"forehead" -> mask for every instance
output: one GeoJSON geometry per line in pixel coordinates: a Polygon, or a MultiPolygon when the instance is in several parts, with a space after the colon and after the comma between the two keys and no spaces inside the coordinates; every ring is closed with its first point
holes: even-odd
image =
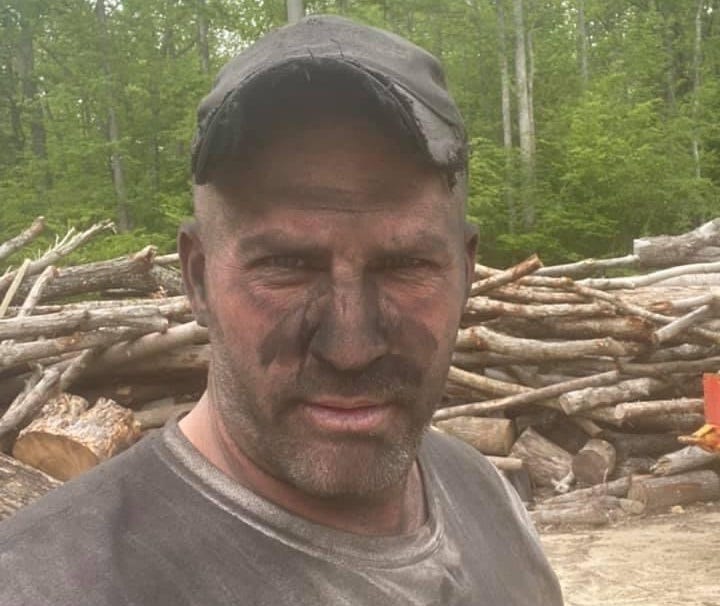
{"type": "Polygon", "coordinates": [[[195,197],[197,211],[202,215],[222,213],[225,223],[243,231],[242,227],[276,219],[283,214],[293,215],[294,220],[305,224],[341,222],[342,218],[394,227],[403,231],[415,225],[427,232],[429,222],[438,230],[449,229],[462,217],[461,206],[450,190],[445,175],[395,139],[379,129],[369,120],[355,117],[339,120],[323,120],[318,117],[295,125],[281,124],[270,130],[262,141],[247,156],[226,164],[210,185],[196,188],[195,197]]]}

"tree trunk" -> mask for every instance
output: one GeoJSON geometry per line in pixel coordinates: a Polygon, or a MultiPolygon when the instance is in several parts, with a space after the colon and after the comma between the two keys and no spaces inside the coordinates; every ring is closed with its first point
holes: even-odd
{"type": "Polygon", "coordinates": [[[287,11],[288,23],[292,24],[297,22],[303,18],[305,13],[303,0],[287,0],[287,11]]]}
{"type": "Polygon", "coordinates": [[[695,175],[698,180],[702,177],[701,165],[701,157],[700,142],[697,122],[699,110],[700,77],[701,73],[702,53],[702,18],[705,0],[698,0],[695,16],[695,32],[693,56],[693,99],[692,106],[693,128],[692,151],[695,168],[695,175]]]}
{"type": "Polygon", "coordinates": [[[589,44],[586,25],[585,14],[585,0],[577,0],[577,27],[578,49],[578,55],[582,88],[584,91],[587,87],[589,79],[588,64],[588,54],[589,44]]]}
{"type": "MultiPolygon", "coordinates": [[[[23,99],[28,108],[31,137],[31,147],[33,155],[40,160],[47,161],[46,134],[42,109],[38,96],[34,62],[34,33],[31,19],[22,16],[20,26],[20,33],[18,46],[17,61],[18,74],[20,79],[23,99]]],[[[46,162],[44,166],[46,187],[50,187],[52,179],[46,162]]]]}
{"type": "Polygon", "coordinates": [[[526,35],[524,23],[523,6],[523,0],[513,0],[514,12],[514,23],[516,39],[515,58],[516,85],[518,108],[518,127],[523,177],[523,221],[525,229],[533,226],[535,215],[530,189],[534,174],[534,135],[532,131],[532,124],[528,80],[526,35]]]}
{"type": "Polygon", "coordinates": [[[110,164],[113,184],[116,196],[117,227],[119,232],[126,232],[132,228],[132,223],[125,181],[123,158],[120,149],[120,130],[117,116],[114,96],[113,75],[110,63],[111,46],[110,41],[110,36],[107,26],[107,18],[105,6],[105,0],[96,0],[95,11],[99,34],[99,48],[101,56],[102,69],[106,82],[106,94],[108,106],[107,113],[108,124],[107,135],[110,148],[110,164]]]}
{"type": "Polygon", "coordinates": [[[513,158],[512,153],[512,125],[510,91],[510,79],[508,62],[506,36],[504,0],[496,0],[498,40],[498,55],[501,83],[501,102],[503,145],[505,152],[505,201],[508,214],[508,227],[511,234],[515,231],[516,217],[515,201],[510,183],[511,183],[513,158]]]}
{"type": "Polygon", "coordinates": [[[209,74],[210,70],[210,59],[208,35],[209,28],[206,11],[207,11],[206,0],[197,0],[197,44],[200,63],[202,73],[209,74]]]}

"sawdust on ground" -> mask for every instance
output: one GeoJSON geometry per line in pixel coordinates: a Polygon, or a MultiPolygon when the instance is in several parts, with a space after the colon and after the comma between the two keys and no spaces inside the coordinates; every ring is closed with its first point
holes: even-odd
{"type": "Polygon", "coordinates": [[[560,580],[567,606],[720,606],[720,503],[690,506],[679,512],[631,519],[608,528],[594,529],[541,529],[541,536],[547,554],[560,580]]]}

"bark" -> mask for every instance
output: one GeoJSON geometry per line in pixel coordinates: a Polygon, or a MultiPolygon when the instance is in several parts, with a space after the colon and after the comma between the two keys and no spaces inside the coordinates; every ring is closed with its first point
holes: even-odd
{"type": "Polygon", "coordinates": [[[645,237],[634,240],[633,245],[633,250],[641,265],[648,267],[659,267],[675,265],[681,265],[691,260],[698,251],[709,246],[720,247],[720,217],[705,223],[692,231],[679,235],[671,236],[663,235],[651,237],[645,237]]]}
{"type": "Polygon", "coordinates": [[[656,462],[655,458],[647,457],[628,457],[617,462],[614,470],[610,477],[614,480],[618,478],[634,477],[640,475],[649,475],[656,462]]]}
{"type": "Polygon", "coordinates": [[[659,458],[657,462],[652,469],[653,474],[657,476],[664,476],[673,475],[720,464],[720,453],[710,453],[697,446],[688,446],[679,450],[666,454],[659,458]]]}
{"type": "Polygon", "coordinates": [[[531,428],[527,428],[516,441],[510,452],[510,456],[521,459],[526,467],[535,486],[552,486],[566,477],[571,470],[572,455],[544,437],[531,428]]]}
{"type": "Polygon", "coordinates": [[[589,499],[600,496],[612,496],[620,498],[626,497],[632,481],[631,477],[625,477],[596,485],[586,488],[577,489],[567,493],[543,499],[538,506],[551,508],[561,506],[564,504],[578,502],[584,499],[589,499]]]}
{"type": "Polygon", "coordinates": [[[702,63],[702,18],[705,4],[705,0],[697,0],[695,18],[694,22],[695,28],[695,32],[693,54],[693,87],[692,116],[694,124],[692,143],[692,151],[695,169],[695,176],[698,180],[702,178],[701,161],[701,146],[698,131],[697,121],[699,112],[700,104],[701,67],[702,63]]]}
{"type": "Polygon", "coordinates": [[[505,152],[505,183],[504,193],[506,206],[508,214],[508,226],[511,234],[516,230],[516,213],[515,202],[512,189],[508,186],[512,175],[512,150],[513,146],[512,135],[512,124],[510,94],[510,81],[506,37],[504,0],[496,0],[498,43],[498,55],[501,83],[501,107],[503,138],[503,145],[505,152]]]}
{"type": "Polygon", "coordinates": [[[39,379],[29,384],[28,389],[20,394],[13,402],[0,419],[0,438],[3,442],[3,450],[6,450],[8,436],[11,441],[14,434],[31,421],[34,416],[39,412],[59,382],[61,373],[56,369],[50,369],[45,371],[39,379]]]}
{"type": "Polygon", "coordinates": [[[608,442],[598,439],[590,439],[572,460],[572,470],[577,480],[585,484],[593,485],[605,482],[613,471],[616,463],[616,455],[615,448],[608,442]]]}
{"type": "Polygon", "coordinates": [[[0,369],[7,368],[29,361],[36,361],[70,352],[97,347],[105,347],[124,340],[135,337],[146,332],[144,328],[110,328],[49,339],[22,343],[7,341],[0,343],[0,369]]]}
{"type": "Polygon", "coordinates": [[[543,265],[537,255],[533,255],[520,263],[506,270],[494,274],[473,284],[471,288],[471,296],[473,296],[490,291],[500,286],[508,284],[517,280],[521,277],[531,273],[543,265]]]}
{"type": "MultiPolygon", "coordinates": [[[[510,335],[538,339],[576,340],[581,339],[609,337],[617,341],[632,341],[649,345],[655,343],[654,333],[655,325],[647,320],[632,316],[606,317],[580,317],[569,314],[563,317],[553,318],[547,316],[544,320],[541,316],[536,319],[529,316],[501,316],[497,321],[485,323],[490,328],[497,329],[510,335]]],[[[546,308],[553,307],[562,307],[558,305],[546,306],[539,305],[526,307],[546,308]]],[[[577,308],[590,308],[589,304],[573,306],[577,308]]]]}
{"type": "Polygon", "coordinates": [[[515,440],[515,433],[513,423],[510,419],[460,417],[453,419],[437,422],[436,426],[443,431],[452,435],[468,443],[484,454],[489,455],[505,456],[509,454],[515,440]]]}
{"type": "Polygon", "coordinates": [[[625,380],[615,385],[600,387],[589,387],[584,389],[566,393],[559,396],[558,400],[564,412],[569,415],[593,408],[630,400],[651,395],[666,388],[666,384],[658,379],[642,378],[625,380]]]}
{"type": "Polygon", "coordinates": [[[494,317],[501,316],[503,320],[507,317],[528,318],[536,320],[550,318],[563,318],[567,319],[578,318],[593,318],[614,315],[614,308],[608,304],[600,302],[581,304],[527,305],[500,301],[487,297],[476,297],[468,299],[465,310],[477,315],[494,317]]]}
{"type": "Polygon", "coordinates": [[[4,317],[18,290],[27,273],[31,263],[30,259],[26,258],[18,270],[14,274],[12,282],[10,283],[6,292],[0,304],[0,318],[4,317]]]}
{"type": "Polygon", "coordinates": [[[486,458],[501,471],[511,472],[524,470],[524,465],[521,459],[510,457],[502,457],[487,455],[486,458]]]}
{"type": "Polygon", "coordinates": [[[577,5],[577,24],[578,52],[581,82],[584,91],[587,87],[589,79],[588,62],[588,54],[589,44],[585,18],[585,4],[584,0],[578,0],[577,5]]]}
{"type": "Polygon", "coordinates": [[[647,456],[652,457],[659,456],[678,449],[677,435],[665,433],[649,434],[636,434],[622,433],[610,430],[606,430],[601,437],[613,444],[616,449],[617,455],[619,459],[625,459],[631,457],[642,457],[647,456]]]}
{"type": "Polygon", "coordinates": [[[25,230],[21,233],[7,241],[0,244],[0,261],[6,258],[32,241],[40,235],[45,228],[45,218],[41,216],[34,220],[32,224],[25,230]]]}
{"type": "Polygon", "coordinates": [[[503,381],[499,381],[476,373],[467,372],[457,368],[451,367],[448,373],[448,380],[484,394],[499,395],[505,395],[523,393],[530,389],[516,384],[503,381]]]}
{"type": "Polygon", "coordinates": [[[204,74],[210,74],[210,57],[208,35],[209,30],[207,16],[207,7],[206,0],[197,0],[197,45],[201,71],[204,74]]]}
{"type": "Polygon", "coordinates": [[[61,484],[58,480],[7,455],[0,453],[0,476],[3,480],[0,484],[0,521],[7,518],[21,508],[33,502],[61,484]]]}
{"type": "Polygon", "coordinates": [[[708,470],[700,470],[664,477],[645,478],[635,481],[629,489],[628,498],[639,501],[645,505],[646,511],[651,512],[661,511],[676,505],[683,505],[701,501],[712,501],[720,499],[720,479],[715,471],[708,470]]]}
{"type": "Polygon", "coordinates": [[[110,59],[112,52],[110,37],[107,26],[107,17],[105,5],[105,0],[96,0],[95,11],[99,35],[99,46],[103,73],[105,78],[107,107],[107,136],[110,149],[110,164],[113,184],[116,196],[117,222],[118,230],[122,233],[132,229],[132,223],[125,181],[123,158],[121,152],[120,129],[115,105],[114,76],[111,66],[110,59]]]}
{"type": "Polygon", "coordinates": [[[525,31],[523,0],[513,0],[514,27],[516,40],[515,57],[515,64],[516,88],[518,108],[518,130],[524,183],[523,204],[523,224],[526,229],[533,226],[535,219],[534,209],[529,190],[533,179],[535,143],[532,127],[533,122],[530,111],[530,99],[528,83],[526,29],[525,31]]]}
{"type": "Polygon", "coordinates": [[[667,324],[655,332],[655,341],[660,344],[675,338],[692,326],[708,318],[714,312],[710,304],[706,304],[667,324]]]}
{"type": "Polygon", "coordinates": [[[641,275],[627,277],[609,278],[590,278],[579,281],[580,285],[602,290],[633,289],[650,285],[675,277],[694,273],[701,274],[711,274],[720,272],[720,261],[706,263],[699,263],[684,265],[680,265],[641,275]]]}
{"type": "Polygon", "coordinates": [[[20,309],[17,314],[18,317],[25,317],[31,315],[33,311],[40,299],[45,288],[57,275],[58,271],[54,266],[50,265],[42,272],[34,282],[27,295],[20,309]]]}
{"type": "MultiPolygon", "coordinates": [[[[137,329],[143,333],[167,331],[169,322],[161,313],[158,307],[153,307],[150,299],[147,306],[126,308],[87,310],[78,309],[38,316],[18,316],[12,319],[0,320],[0,341],[9,340],[49,338],[76,332],[86,332],[104,328],[127,327],[137,329]]],[[[0,353],[4,346],[0,345],[0,353]]]]}
{"type": "Polygon", "coordinates": [[[467,349],[490,350],[494,352],[514,357],[518,360],[566,360],[586,356],[597,356],[626,357],[635,356],[643,352],[646,347],[636,342],[626,342],[618,341],[608,337],[604,338],[561,342],[552,342],[514,337],[490,330],[481,325],[459,330],[455,346],[461,349],[467,349]]]}
{"type": "Polygon", "coordinates": [[[539,509],[530,512],[530,517],[535,525],[551,525],[564,526],[568,525],[593,526],[602,526],[610,523],[613,519],[608,509],[593,503],[582,503],[577,505],[565,507],[561,509],[539,509]]]}
{"type": "MultiPolygon", "coordinates": [[[[78,248],[102,231],[113,229],[113,223],[109,221],[104,221],[91,226],[88,230],[78,233],[72,229],[48,251],[38,259],[30,263],[27,269],[26,275],[30,276],[35,275],[41,272],[47,267],[56,263],[62,258],[78,248]]],[[[4,293],[8,288],[14,279],[17,272],[11,271],[0,277],[0,293],[4,293]]]]}
{"type": "Polygon", "coordinates": [[[617,382],[620,375],[616,370],[604,373],[583,377],[562,383],[548,386],[520,394],[489,401],[456,406],[438,410],[433,417],[436,421],[464,415],[481,415],[537,402],[545,402],[567,392],[591,386],[599,386],[617,382]]]}
{"type": "Polygon", "coordinates": [[[20,433],[13,449],[14,457],[60,480],[66,480],[74,477],[127,448],[140,437],[140,428],[131,411],[120,406],[110,400],[100,399],[92,408],[88,408],[88,402],[80,397],[63,394],[45,405],[39,417],[20,433]]]}

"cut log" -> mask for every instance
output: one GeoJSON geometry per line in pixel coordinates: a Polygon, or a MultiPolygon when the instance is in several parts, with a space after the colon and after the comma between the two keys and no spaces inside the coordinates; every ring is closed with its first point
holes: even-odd
{"type": "Polygon", "coordinates": [[[653,474],[660,476],[664,476],[673,475],[707,467],[720,464],[720,453],[710,453],[697,446],[688,446],[674,452],[666,454],[659,458],[657,462],[652,469],[653,474]]]}
{"type": "Polygon", "coordinates": [[[635,515],[642,513],[645,509],[644,504],[633,500],[608,496],[591,496],[582,500],[565,502],[556,506],[548,506],[547,501],[543,502],[538,509],[531,512],[531,517],[536,524],[545,525],[584,525],[599,526],[615,521],[628,514],[635,515]]]}
{"type": "Polygon", "coordinates": [[[563,394],[558,397],[558,401],[565,413],[569,415],[593,408],[627,401],[648,396],[666,388],[666,384],[658,379],[648,378],[628,379],[617,384],[603,387],[591,387],[563,394]]]}
{"type": "Polygon", "coordinates": [[[586,488],[577,489],[567,493],[550,497],[542,501],[543,506],[552,507],[560,506],[565,503],[579,502],[581,500],[599,496],[605,496],[626,497],[632,481],[631,477],[625,477],[586,488]]]}
{"type": "Polygon", "coordinates": [[[700,398],[680,398],[671,400],[640,401],[634,402],[628,402],[617,404],[614,408],[614,414],[617,419],[621,421],[628,419],[634,419],[640,417],[660,415],[670,413],[702,413],[704,408],[704,401],[700,398]]]}
{"type": "Polygon", "coordinates": [[[9,240],[0,244],[0,260],[4,259],[23,247],[41,234],[45,227],[45,218],[41,216],[36,218],[30,226],[20,234],[9,240]]]}
{"type": "Polygon", "coordinates": [[[647,267],[663,267],[671,265],[679,265],[685,262],[693,260],[699,250],[709,246],[720,246],[720,219],[714,219],[689,232],[673,236],[664,235],[651,237],[645,237],[634,240],[633,245],[633,253],[637,256],[640,263],[647,267]]]}
{"type": "Polygon", "coordinates": [[[554,483],[559,482],[565,478],[571,471],[572,455],[541,435],[531,428],[527,428],[516,441],[511,450],[510,455],[523,461],[533,482],[537,486],[554,486],[554,483]]]}
{"type": "Polygon", "coordinates": [[[533,255],[520,263],[506,270],[495,273],[488,277],[473,283],[471,289],[471,295],[473,296],[490,291],[500,286],[514,282],[521,277],[531,273],[543,265],[537,255],[533,255]]]}
{"type": "Polygon", "coordinates": [[[443,421],[436,422],[437,427],[443,431],[455,436],[468,443],[484,454],[490,455],[507,456],[512,448],[515,438],[513,422],[508,419],[469,417],[460,417],[443,421]]]}
{"type": "Polygon", "coordinates": [[[602,438],[612,443],[616,450],[618,459],[623,459],[631,457],[645,457],[643,456],[656,457],[678,449],[677,434],[660,433],[658,434],[635,434],[616,432],[611,430],[607,430],[602,433],[602,438]]]}
{"type": "Polygon", "coordinates": [[[16,458],[61,480],[66,480],[76,476],[128,447],[140,437],[139,424],[134,420],[132,412],[107,399],[100,399],[90,410],[86,400],[77,396],[63,394],[44,405],[39,417],[20,433],[13,449],[13,454],[16,458]]]}
{"type": "Polygon", "coordinates": [[[628,498],[642,502],[646,506],[646,511],[651,512],[661,511],[676,505],[683,505],[701,501],[711,501],[720,499],[720,479],[715,471],[707,470],[693,471],[671,476],[647,478],[634,481],[628,492],[628,498]]]}
{"type": "Polygon", "coordinates": [[[630,457],[618,460],[614,470],[610,477],[613,479],[641,475],[649,475],[657,461],[653,458],[649,457],[630,457]]]}
{"type": "Polygon", "coordinates": [[[0,453],[0,521],[8,517],[16,511],[34,501],[53,489],[61,485],[60,481],[9,456],[0,453]]]}
{"type": "Polygon", "coordinates": [[[572,470],[577,480],[585,484],[594,485],[606,481],[614,469],[616,460],[616,452],[614,447],[608,442],[598,439],[590,439],[572,460],[572,470]]]}

